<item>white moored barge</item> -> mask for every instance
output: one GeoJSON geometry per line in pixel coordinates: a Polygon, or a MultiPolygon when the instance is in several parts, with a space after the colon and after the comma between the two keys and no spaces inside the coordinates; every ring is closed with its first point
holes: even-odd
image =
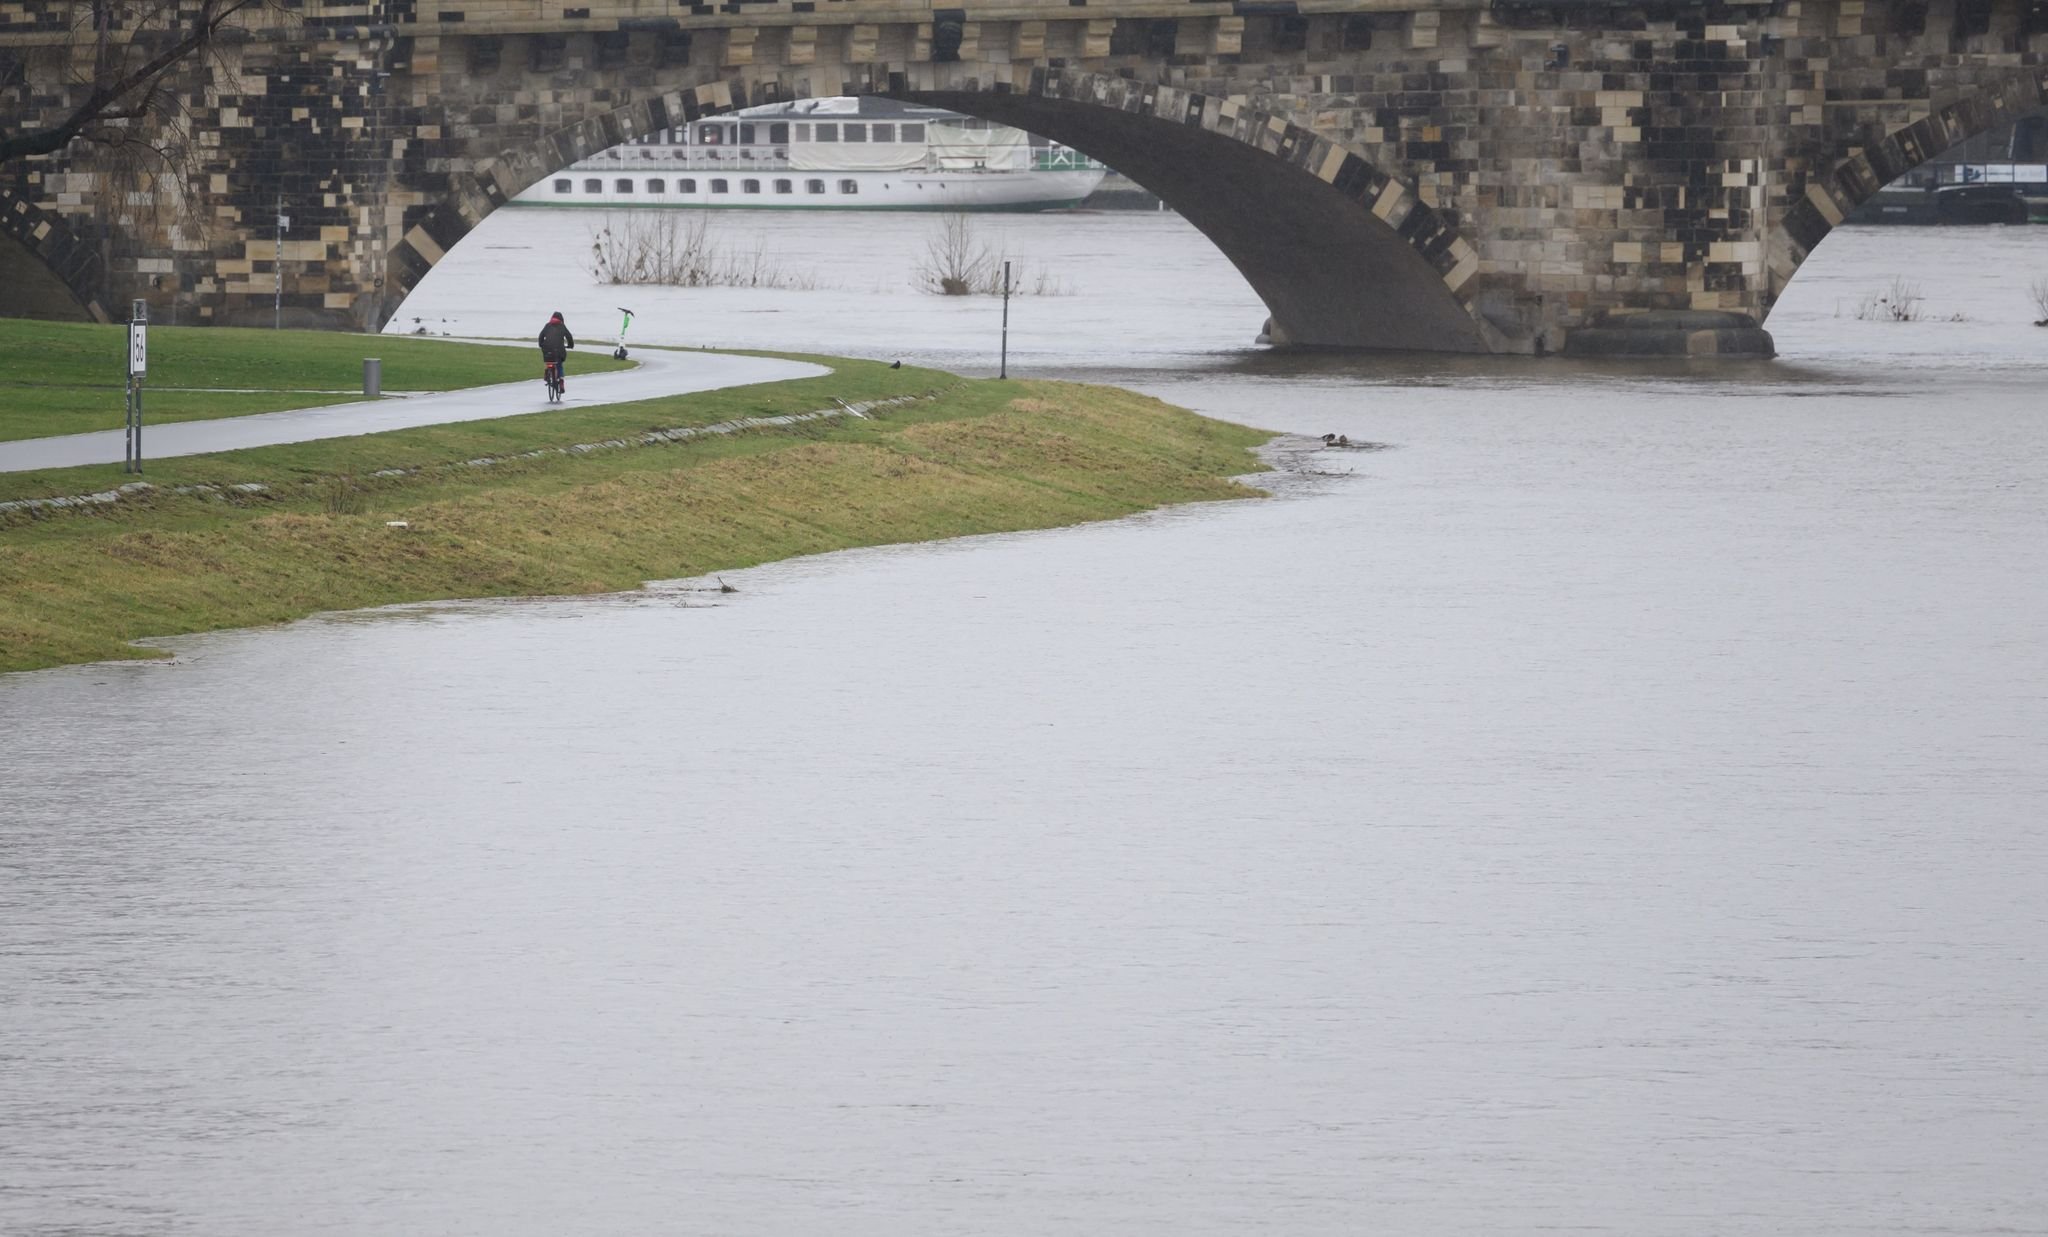
{"type": "Polygon", "coordinates": [[[1101,183],[1107,169],[1077,153],[1018,130],[940,109],[869,98],[827,98],[776,105],[694,122],[609,149],[538,182],[512,199],[513,206],[970,211],[1037,211],[1075,207],[1101,183]]]}

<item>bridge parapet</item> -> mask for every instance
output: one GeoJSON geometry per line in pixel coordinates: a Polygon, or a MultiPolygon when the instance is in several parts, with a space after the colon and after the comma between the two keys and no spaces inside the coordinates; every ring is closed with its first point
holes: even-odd
{"type": "MultiPolygon", "coordinates": [[[[750,104],[824,94],[873,93],[931,101],[1037,129],[1118,167],[1184,213],[1233,259],[1272,308],[1275,337],[1304,344],[1536,351],[1640,313],[1762,320],[1805,256],[1863,197],[1916,163],[2048,101],[2048,3],[2035,0],[1781,0],[1769,6],[1678,3],[1583,5],[1372,0],[1163,4],[1022,0],[968,8],[893,0],[767,0],[713,5],[646,0],[454,0],[310,1],[224,48],[220,73],[181,79],[201,175],[188,184],[123,184],[89,146],[0,170],[0,227],[94,307],[141,296],[170,301],[184,321],[267,316],[281,259],[287,305],[302,321],[375,326],[472,226],[529,183],[621,139],[750,104]],[[280,195],[300,222],[280,256],[267,235],[280,195]]],[[[31,117],[63,108],[74,3],[0,0],[0,61],[19,63],[31,117]]],[[[1754,346],[1762,332],[1722,326],[1667,334],[1663,347],[1754,346]]]]}
{"type": "MultiPolygon", "coordinates": [[[[547,31],[690,28],[726,28],[753,24],[814,25],[925,23],[949,15],[962,22],[980,23],[992,21],[1304,16],[1349,13],[1508,10],[1520,0],[1188,0],[1179,4],[1154,0],[1004,0],[971,4],[961,0],[634,0],[370,0],[300,0],[282,7],[250,11],[240,27],[259,34],[396,28],[439,35],[484,28],[547,31]]],[[[14,0],[0,4],[0,39],[59,34],[92,21],[90,0],[14,0]]],[[[1735,5],[1769,5],[1774,0],[1733,0],[1735,5]]]]}

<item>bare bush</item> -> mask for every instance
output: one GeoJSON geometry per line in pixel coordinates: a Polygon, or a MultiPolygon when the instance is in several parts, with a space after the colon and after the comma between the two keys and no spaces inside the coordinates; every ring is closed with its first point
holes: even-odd
{"type": "Polygon", "coordinates": [[[361,515],[367,508],[367,495],[350,477],[336,476],[327,479],[319,491],[323,510],[329,515],[361,515]]]}
{"type": "Polygon", "coordinates": [[[2029,293],[2037,312],[2042,316],[2034,322],[2036,326],[2048,327],[2048,276],[2034,278],[2029,289],[2029,293]]]}
{"type": "Polygon", "coordinates": [[[1854,316],[1860,320],[1900,322],[1913,322],[1921,319],[1922,297],[1917,285],[1895,276],[1886,292],[1869,294],[1859,303],[1854,316]]]}
{"type": "MultiPolygon", "coordinates": [[[[1063,280],[1042,269],[1032,273],[1030,293],[1037,296],[1064,296],[1071,294],[1071,289],[1063,280]]],[[[1013,296],[1019,289],[1012,288],[1013,296]]]]}
{"type": "Polygon", "coordinates": [[[990,282],[996,281],[1000,293],[1001,255],[995,247],[979,235],[968,215],[956,212],[943,214],[926,239],[924,258],[916,267],[917,283],[927,291],[949,296],[976,295],[990,282]]]}
{"type": "Polygon", "coordinates": [[[915,267],[914,285],[927,292],[949,296],[1000,296],[1004,294],[1005,265],[1009,265],[1009,295],[1059,296],[1069,291],[1062,281],[1043,269],[1032,271],[1022,263],[1008,259],[1000,245],[983,237],[969,215],[959,212],[945,212],[928,236],[923,257],[915,267]]]}
{"type": "Polygon", "coordinates": [[[728,287],[809,290],[817,287],[816,275],[787,273],[776,263],[759,237],[750,249],[728,249],[717,243],[710,214],[701,211],[662,211],[654,214],[634,212],[615,223],[609,215],[591,234],[590,272],[600,284],[660,285],[682,287],[728,287]]]}

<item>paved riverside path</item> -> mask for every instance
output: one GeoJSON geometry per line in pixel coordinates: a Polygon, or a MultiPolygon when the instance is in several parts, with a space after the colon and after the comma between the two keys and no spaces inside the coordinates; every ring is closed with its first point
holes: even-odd
{"type": "MultiPolygon", "coordinates": [[[[540,413],[821,375],[831,372],[819,365],[770,358],[647,350],[633,351],[636,369],[578,376],[572,352],[565,400],[549,405],[539,376],[524,382],[200,421],[148,424],[145,387],[144,460],[149,460],[375,433],[424,426],[540,413]]],[[[120,464],[124,457],[124,430],[112,430],[0,443],[0,473],[97,464],[120,464]]]]}

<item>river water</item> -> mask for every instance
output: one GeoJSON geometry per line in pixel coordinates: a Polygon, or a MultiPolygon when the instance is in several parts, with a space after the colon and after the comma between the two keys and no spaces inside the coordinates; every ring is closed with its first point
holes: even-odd
{"type": "MultiPolygon", "coordinates": [[[[1392,449],[1337,453],[1283,440],[1272,500],[1172,510],[1103,526],[821,557],[726,575],[732,596],[677,582],[618,597],[424,606],[174,641],[175,663],[89,666],[0,679],[0,1231],[12,1234],[1490,1234],[2047,1233],[2048,647],[2048,346],[2024,287],[2048,269],[2048,230],[1844,231],[1827,241],[1771,321],[1783,359],[1734,365],[1264,356],[1247,345],[1264,312],[1225,263],[1168,215],[1011,220],[1001,242],[1065,291],[1012,303],[1011,371],[1126,383],[1207,412],[1301,435],[1339,431],[1392,449]],[[1856,317],[1897,276],[1920,285],[1921,321],[1856,317]]],[[[923,220],[770,216],[742,227],[811,289],[633,293],[634,339],[898,356],[992,370],[1000,310],[911,291],[923,220]]],[[[406,310],[427,328],[523,335],[559,307],[592,347],[626,295],[577,274],[588,219],[503,211],[445,261],[406,310]]]]}

